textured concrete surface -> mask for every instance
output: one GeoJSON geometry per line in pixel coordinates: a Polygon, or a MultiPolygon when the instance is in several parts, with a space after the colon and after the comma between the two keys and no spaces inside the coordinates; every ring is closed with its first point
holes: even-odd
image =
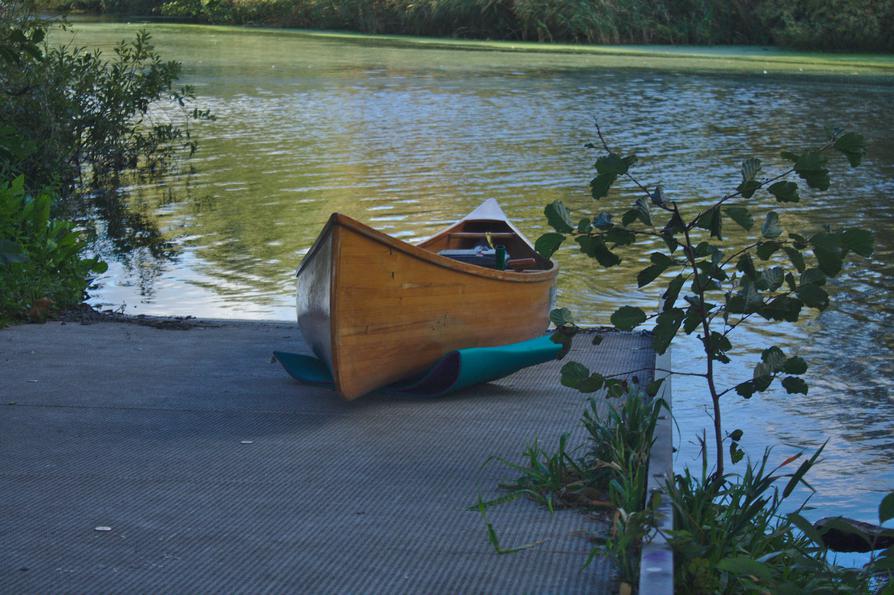
{"type": "MultiPolygon", "coordinates": [[[[616,587],[611,563],[600,558],[581,570],[590,545],[580,534],[605,529],[577,512],[548,513],[529,501],[517,501],[488,513],[506,547],[544,539],[542,545],[511,555],[497,555],[488,543],[481,515],[465,510],[478,495],[495,496],[497,482],[514,476],[498,464],[482,465],[491,454],[517,460],[524,446],[536,438],[551,448],[561,433],[574,428],[584,406],[580,395],[558,384],[559,361],[530,368],[505,379],[433,401],[379,393],[348,404],[328,390],[298,385],[270,358],[272,350],[306,350],[296,326],[264,323],[227,323],[178,332],[111,322],[88,325],[49,323],[0,330],[0,592],[123,591],[194,592],[608,592],[616,587]]],[[[605,373],[652,366],[653,355],[645,337],[612,333],[598,348],[583,337],[574,357],[605,373]]]]}

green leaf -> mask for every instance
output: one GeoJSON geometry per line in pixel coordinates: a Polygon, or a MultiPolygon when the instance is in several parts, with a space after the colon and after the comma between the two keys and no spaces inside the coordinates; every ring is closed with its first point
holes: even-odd
{"type": "Polygon", "coordinates": [[[559,360],[563,359],[571,350],[573,338],[577,333],[578,329],[572,326],[558,326],[550,336],[550,342],[561,345],[561,348],[555,359],[559,360]]]}
{"type": "Polygon", "coordinates": [[[574,321],[573,316],[570,310],[566,308],[559,308],[551,310],[549,318],[551,322],[557,326],[557,327],[567,325],[574,325],[574,321]]]}
{"type": "Polygon", "coordinates": [[[674,260],[669,256],[660,252],[652,252],[650,255],[650,260],[653,264],[667,268],[674,264],[674,260]]]}
{"type": "Polygon", "coordinates": [[[785,276],[785,280],[786,284],[790,291],[795,291],[797,288],[797,286],[794,275],[789,271],[785,276]]]}
{"type": "Polygon", "coordinates": [[[784,245],[783,250],[788,256],[793,265],[799,272],[803,272],[806,268],[806,264],[803,256],[801,252],[791,247],[785,246],[784,245]]]}
{"type": "Polygon", "coordinates": [[[866,152],[866,144],[863,135],[851,132],[842,135],[834,142],[834,148],[846,156],[851,166],[855,167],[860,165],[862,159],[866,152]]]}
{"type": "Polygon", "coordinates": [[[591,342],[593,346],[597,346],[603,342],[604,338],[604,336],[600,334],[594,334],[591,342]]]}
{"type": "Polygon", "coordinates": [[[761,229],[762,234],[764,238],[773,239],[779,237],[782,233],[782,228],[779,222],[779,216],[774,210],[767,213],[765,221],[761,229]]]}
{"type": "Polygon", "coordinates": [[[570,214],[562,202],[557,200],[547,205],[544,210],[548,223],[552,227],[558,232],[564,234],[572,233],[574,228],[570,214]]]}
{"type": "Polygon", "coordinates": [[[573,388],[577,388],[580,383],[587,379],[590,375],[589,369],[585,366],[577,362],[572,361],[566,363],[561,369],[561,376],[560,381],[562,385],[573,388]]]}
{"type": "Polygon", "coordinates": [[[616,181],[618,175],[610,174],[600,174],[593,178],[590,182],[591,195],[593,199],[600,199],[607,196],[612,184],[616,181]]]}
{"type": "Polygon", "coordinates": [[[755,180],[751,180],[747,181],[744,181],[737,186],[737,191],[745,198],[751,198],[757,190],[761,187],[761,183],[755,180]]]}
{"type": "Polygon", "coordinates": [[[894,491],[892,491],[883,498],[879,506],[879,523],[882,524],[893,518],[894,518],[894,491]]]}
{"type": "Polygon", "coordinates": [[[640,271],[637,277],[638,287],[643,287],[653,281],[674,263],[673,259],[659,252],[653,252],[649,258],[653,264],[640,271]]]}
{"type": "Polygon", "coordinates": [[[624,331],[629,331],[646,320],[647,316],[643,310],[637,307],[623,306],[611,315],[611,323],[618,329],[624,331]]]}
{"type": "Polygon", "coordinates": [[[649,203],[643,196],[635,202],[635,208],[638,213],[638,217],[643,224],[652,227],[652,222],[649,203]]]}
{"type": "Polygon", "coordinates": [[[693,306],[688,309],[686,315],[683,328],[685,333],[688,335],[692,333],[702,322],[704,318],[699,308],[693,306]]]}
{"type": "Polygon", "coordinates": [[[786,359],[784,352],[779,348],[774,346],[762,351],[761,358],[762,362],[766,363],[770,370],[774,373],[783,369],[786,359]]]}
{"type": "Polygon", "coordinates": [[[635,161],[635,156],[629,156],[625,158],[621,158],[619,154],[614,153],[610,153],[599,158],[594,165],[595,169],[600,173],[604,173],[618,175],[626,174],[629,168],[635,161]]]}
{"type": "Polygon", "coordinates": [[[794,248],[799,250],[803,250],[807,248],[809,244],[807,240],[801,235],[793,232],[789,232],[789,236],[793,241],[794,248]]]}
{"type": "Polygon", "coordinates": [[[742,313],[750,313],[755,312],[763,306],[763,296],[757,289],[756,283],[747,277],[742,280],[741,287],[739,294],[742,300],[742,313]]]}
{"type": "Polygon", "coordinates": [[[599,229],[609,229],[613,226],[612,220],[613,218],[612,214],[605,212],[600,212],[597,216],[593,221],[594,226],[599,229]]]}
{"type": "Polygon", "coordinates": [[[677,233],[681,233],[685,231],[686,225],[679,213],[675,210],[662,231],[663,235],[672,236],[677,233]]]}
{"type": "Polygon", "coordinates": [[[759,242],[756,251],[758,257],[762,260],[767,260],[777,251],[783,246],[780,243],[775,241],[768,241],[764,242],[759,242]]]}
{"type": "Polygon", "coordinates": [[[102,274],[108,271],[108,264],[104,261],[100,259],[95,258],[90,266],[90,270],[97,274],[102,274]]]}
{"type": "Polygon", "coordinates": [[[746,253],[739,258],[736,266],[737,270],[750,279],[755,279],[757,275],[753,260],[750,255],[746,253]]]}
{"type": "Polygon", "coordinates": [[[848,249],[864,257],[870,257],[874,250],[874,236],[872,232],[866,229],[854,228],[847,228],[841,235],[843,245],[848,249]]]}
{"type": "Polygon", "coordinates": [[[743,161],[741,168],[742,180],[745,182],[755,180],[761,169],[761,160],[753,157],[743,161]]]}
{"type": "Polygon", "coordinates": [[[673,307],[678,297],[684,283],[684,278],[682,275],[678,275],[670,281],[666,290],[662,296],[664,301],[663,310],[667,310],[673,307]]]}
{"type": "Polygon", "coordinates": [[[743,459],[745,454],[743,450],[739,448],[737,442],[730,442],[729,449],[730,459],[733,464],[736,464],[743,459]]]}
{"type": "Polygon", "coordinates": [[[723,209],[724,213],[740,226],[746,230],[751,230],[753,226],[754,222],[753,218],[747,208],[738,206],[730,206],[723,209]]]}
{"type": "Polygon", "coordinates": [[[800,283],[804,285],[812,284],[821,286],[826,284],[826,276],[820,269],[814,268],[810,268],[803,272],[800,277],[800,283]]]}
{"type": "Polygon", "coordinates": [[[744,434],[743,430],[739,429],[737,429],[732,432],[729,435],[732,440],[737,442],[741,440],[741,439],[744,434]]]}
{"type": "Polygon", "coordinates": [[[602,266],[607,267],[615,266],[622,262],[620,258],[609,250],[601,238],[586,236],[581,236],[576,238],[584,254],[596,259],[602,266]]]}
{"type": "Polygon", "coordinates": [[[591,192],[594,199],[598,199],[606,197],[611,186],[616,180],[618,176],[626,173],[629,167],[635,160],[635,156],[629,156],[625,158],[621,158],[618,154],[612,153],[599,158],[594,166],[599,174],[590,182],[591,192]]]}
{"type": "Polygon", "coordinates": [[[770,581],[773,575],[771,569],[765,564],[745,556],[726,558],[717,562],[717,569],[737,576],[753,576],[761,581],[770,581]]]}
{"type": "Polygon", "coordinates": [[[817,151],[810,151],[800,156],[795,162],[794,167],[797,174],[807,183],[809,187],[820,190],[827,190],[830,184],[829,171],[825,168],[826,158],[817,151]]]}
{"type": "Polygon", "coordinates": [[[776,291],[782,284],[784,280],[784,272],[782,267],[777,266],[762,270],[755,284],[758,289],[763,290],[776,291]]]}
{"type": "Polygon", "coordinates": [[[827,292],[820,286],[812,284],[802,284],[796,292],[797,296],[807,306],[821,310],[825,310],[829,304],[829,297],[827,292]]]}
{"type": "Polygon", "coordinates": [[[640,214],[637,209],[630,209],[625,212],[622,216],[622,225],[626,227],[630,225],[639,218],[640,214]]]}
{"type": "Polygon", "coordinates": [[[782,371],[788,374],[800,375],[805,373],[808,368],[806,361],[802,358],[798,356],[794,356],[785,360],[782,371]]]}
{"type": "Polygon", "coordinates": [[[657,317],[656,324],[653,333],[653,347],[656,353],[660,355],[664,354],[674,338],[682,323],[684,316],[684,310],[677,308],[673,308],[663,312],[657,317]]]}
{"type": "Polygon", "coordinates": [[[577,228],[577,232],[581,234],[588,234],[592,229],[591,221],[587,218],[582,218],[579,222],[577,228]]]}
{"type": "Polygon", "coordinates": [[[785,388],[788,394],[793,394],[798,393],[808,395],[808,385],[803,379],[793,376],[787,376],[782,382],[783,387],[785,388]]]}
{"type": "Polygon", "coordinates": [[[745,398],[750,398],[756,391],[756,389],[753,381],[749,380],[741,383],[735,386],[736,393],[745,398]]]}
{"type": "Polygon", "coordinates": [[[724,354],[733,347],[728,339],[724,334],[714,331],[712,331],[708,342],[712,356],[723,363],[729,363],[729,358],[724,354]]]}
{"type": "Polygon", "coordinates": [[[722,225],[720,208],[714,207],[702,214],[696,222],[697,226],[703,229],[709,230],[712,237],[716,237],[721,240],[721,229],[722,225]]]}
{"type": "Polygon", "coordinates": [[[639,288],[646,286],[660,276],[664,269],[655,265],[650,265],[640,271],[637,275],[637,284],[639,288]]]}
{"type": "Polygon", "coordinates": [[[617,246],[622,246],[634,243],[636,237],[633,232],[622,227],[613,227],[605,233],[604,237],[605,241],[614,243],[617,246]]]}
{"type": "Polygon", "coordinates": [[[782,320],[790,322],[797,322],[799,318],[800,312],[804,304],[801,300],[785,296],[779,296],[774,298],[759,311],[764,318],[777,321],[782,320]]]}
{"type": "Polygon", "coordinates": [[[38,231],[43,230],[47,227],[49,220],[52,199],[47,194],[41,194],[34,199],[33,203],[32,219],[34,227],[38,231]]]}
{"type": "Polygon", "coordinates": [[[592,393],[601,389],[605,383],[605,378],[600,374],[594,373],[579,383],[576,388],[583,393],[592,393]]]}
{"type": "Polygon", "coordinates": [[[775,197],[778,202],[797,202],[801,199],[798,193],[798,187],[796,183],[787,181],[779,181],[769,186],[768,191],[775,197]]]}
{"type": "Polygon", "coordinates": [[[662,238],[665,243],[672,254],[679,246],[679,242],[672,236],[666,233],[662,233],[662,238]]]}
{"type": "Polygon", "coordinates": [[[843,260],[841,252],[841,242],[839,234],[835,234],[827,232],[820,232],[812,237],[810,241],[813,246],[814,253],[818,261],[819,267],[826,275],[834,277],[840,272],[843,264],[843,260]]]}
{"type": "Polygon", "coordinates": [[[551,257],[563,242],[565,240],[565,236],[559,233],[549,232],[537,239],[535,243],[535,251],[546,259],[552,258],[551,257]]]}

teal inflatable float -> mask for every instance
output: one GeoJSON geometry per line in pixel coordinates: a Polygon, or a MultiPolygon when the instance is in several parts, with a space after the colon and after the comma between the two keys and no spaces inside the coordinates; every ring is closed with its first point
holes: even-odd
{"type": "MultiPolygon", "coordinates": [[[[437,397],[478,384],[495,380],[509,375],[521,369],[556,359],[562,346],[551,341],[549,334],[526,341],[505,345],[489,347],[478,347],[455,350],[443,356],[426,372],[418,377],[402,381],[383,389],[424,396],[437,397]]],[[[308,384],[333,386],[333,377],[324,362],[313,356],[276,351],[273,356],[295,380],[308,384]]]]}

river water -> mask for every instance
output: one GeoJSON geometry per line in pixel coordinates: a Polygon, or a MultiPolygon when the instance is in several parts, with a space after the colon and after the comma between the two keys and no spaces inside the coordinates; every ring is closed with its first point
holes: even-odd
{"type": "MultiPolygon", "coordinates": [[[[820,194],[803,190],[804,201],[784,210],[784,222],[803,232],[825,224],[868,227],[876,232],[876,255],[856,261],[833,286],[833,308],[798,324],[757,324],[735,331],[736,353],[752,363],[761,349],[774,344],[809,361],[810,395],[787,396],[779,389],[746,400],[729,395],[724,403],[725,427],[744,429],[744,448],[754,457],[773,444],[772,462],[828,441],[823,462],[812,472],[814,517],[835,513],[873,522],[882,492],[894,488],[894,275],[894,76],[828,69],[805,62],[782,66],[750,61],[743,62],[396,47],[278,32],[153,24],[149,27],[162,54],[184,62],[184,81],[196,86],[199,105],[213,110],[218,120],[199,125],[200,151],[190,163],[194,172],[124,189],[132,210],[160,228],[171,245],[171,257],[159,259],[142,250],[114,262],[93,293],[93,303],[138,313],[230,318],[293,319],[293,271],[330,213],[338,210],[407,241],[430,235],[489,197],[497,198],[516,223],[533,238],[544,232],[543,205],[559,198],[577,213],[626,206],[637,195],[625,184],[605,205],[594,205],[586,189],[595,155],[582,146],[594,139],[593,118],[598,118],[611,144],[638,152],[641,162],[633,171],[648,184],[663,183],[669,196],[691,211],[738,184],[741,159],[753,155],[763,158],[768,169],[782,166],[779,150],[822,143],[828,128],[845,125],[866,135],[870,152],[863,167],[850,171],[843,159],[833,159],[831,190],[820,194]]],[[[587,323],[604,324],[620,304],[655,305],[657,292],[637,290],[635,276],[647,257],[625,252],[623,265],[606,271],[567,247],[556,254],[561,266],[559,301],[587,323]]],[[[686,378],[674,382],[678,466],[697,464],[695,438],[709,423],[705,388],[686,378]]],[[[117,39],[134,34],[134,24],[78,24],[73,31],[76,44],[109,49],[117,39]]],[[[674,351],[675,368],[695,371],[698,345],[682,336],[674,351]]],[[[741,372],[723,370],[721,385],[741,381],[741,372]]],[[[771,206],[757,196],[753,205],[771,206]]]]}

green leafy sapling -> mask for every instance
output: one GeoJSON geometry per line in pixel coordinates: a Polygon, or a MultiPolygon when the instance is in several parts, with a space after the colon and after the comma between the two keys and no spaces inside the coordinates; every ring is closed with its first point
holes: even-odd
{"type": "MultiPolygon", "coordinates": [[[[760,160],[751,156],[741,164],[741,181],[734,191],[715,199],[709,206],[696,210],[669,199],[661,185],[646,187],[629,172],[637,157],[611,150],[597,124],[596,131],[601,144],[586,147],[604,151],[594,164],[596,175],[590,182],[591,197],[597,201],[606,197],[617,180],[624,177],[638,188],[640,195],[628,209],[619,214],[601,211],[578,218],[559,200],[545,206],[545,216],[553,230],[537,239],[535,247],[542,256],[549,258],[570,237],[598,266],[611,267],[621,264],[618,247],[651,246],[659,238],[665,249],[650,252],[648,265],[636,274],[640,289],[660,280],[665,285],[657,311],[649,313],[636,306],[622,306],[611,315],[611,322],[618,330],[631,330],[651,320],[654,350],[663,355],[681,330],[687,335],[696,334],[704,351],[705,372],[684,374],[704,378],[712,401],[717,478],[724,476],[724,440],[729,438],[729,459],[734,463],[742,458],[740,429],[724,437],[719,398],[733,391],[745,398],[768,389],[777,379],[788,393],[808,394],[808,385],[803,378],[808,364],[798,356],[788,356],[778,345],[766,348],[749,378],[729,387],[717,387],[716,366],[730,364],[731,334],[742,323],[759,318],[769,321],[797,322],[807,309],[822,311],[830,305],[826,281],[841,274],[846,259],[853,254],[868,258],[873,252],[873,233],[861,228],[821,229],[808,236],[786,230],[778,211],[771,209],[758,215],[753,197],[765,191],[781,208],[801,200],[801,184],[817,192],[829,189],[828,153],[838,151],[856,168],[865,154],[865,138],[853,132],[834,131],[825,145],[799,153],[784,151],[781,156],[792,165],[777,174],[767,175],[760,160]],[[745,246],[730,246],[724,238],[724,225],[732,223],[749,234],[745,246]]],[[[567,362],[562,370],[561,384],[589,393],[605,388],[610,396],[623,394],[626,374],[606,377],[577,362],[567,362]]],[[[565,345],[566,352],[578,327],[568,309],[558,309],[550,316],[557,328],[552,339],[565,345]]]]}

